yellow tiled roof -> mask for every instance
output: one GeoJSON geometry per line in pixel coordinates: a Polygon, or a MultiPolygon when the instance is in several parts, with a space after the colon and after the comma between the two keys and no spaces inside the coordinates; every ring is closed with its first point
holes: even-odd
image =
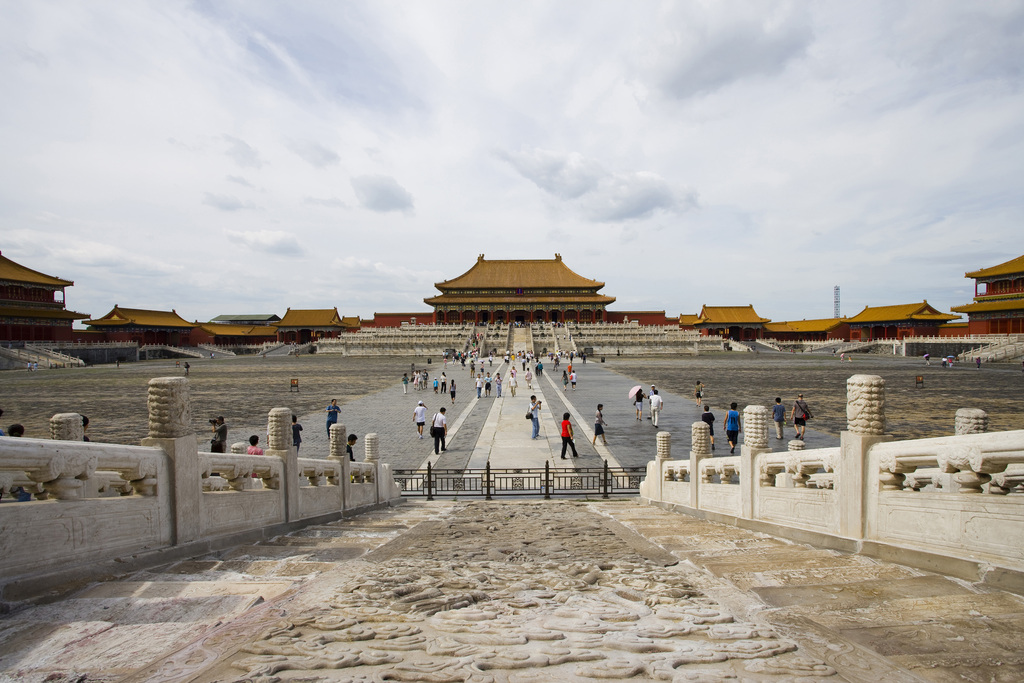
{"type": "Polygon", "coordinates": [[[1024,299],[1019,298],[1017,299],[977,302],[959,306],[952,307],[950,310],[961,313],[973,313],[1003,311],[1024,310],[1024,299]]]}
{"type": "Polygon", "coordinates": [[[171,312],[140,309],[123,308],[116,305],[109,313],[98,319],[85,321],[85,324],[93,326],[125,326],[134,325],[138,326],[161,327],[194,328],[197,324],[188,322],[179,316],[172,308],[171,312]]]}
{"type": "Polygon", "coordinates": [[[0,317],[34,318],[51,319],[78,320],[88,318],[88,315],[66,310],[61,308],[41,308],[14,306],[2,306],[0,309],[0,317]]]}
{"type": "Polygon", "coordinates": [[[742,306],[712,306],[704,305],[698,317],[697,324],[707,325],[726,324],[748,324],[769,323],[770,319],[759,317],[752,305],[742,306]]]}
{"type": "Polygon", "coordinates": [[[977,278],[1024,273],[1024,255],[998,265],[971,272],[964,273],[966,278],[977,278]]]}
{"type": "Polygon", "coordinates": [[[679,314],[679,324],[692,326],[696,324],[699,318],[699,314],[679,314]]]}
{"type": "Polygon", "coordinates": [[[224,323],[205,323],[197,326],[212,335],[217,336],[263,337],[270,336],[276,336],[277,330],[276,326],[272,325],[239,325],[224,323]]]}
{"type": "Polygon", "coordinates": [[[281,321],[277,323],[277,327],[282,328],[290,327],[297,328],[314,328],[337,327],[342,326],[342,320],[336,308],[330,309],[293,309],[289,308],[281,321]]]}
{"type": "Polygon", "coordinates": [[[62,279],[44,274],[21,265],[7,258],[0,253],[0,280],[4,280],[60,287],[70,286],[74,284],[72,281],[62,279]]]}
{"type": "Polygon", "coordinates": [[[445,294],[425,299],[424,302],[431,305],[446,304],[482,304],[503,306],[507,303],[511,306],[521,303],[525,305],[532,304],[556,304],[570,301],[585,304],[609,304],[614,302],[616,298],[592,293],[584,294],[562,295],[544,295],[532,296],[528,295],[516,296],[476,295],[467,295],[445,294]]]}
{"type": "MultiPolygon", "coordinates": [[[[846,318],[830,318],[826,319],[797,320],[789,321],[784,322],[792,331],[801,332],[826,332],[831,330],[846,322],[846,318]]],[[[771,329],[770,324],[765,327],[771,329]]]]}
{"type": "Polygon", "coordinates": [[[889,322],[904,320],[918,320],[947,321],[956,319],[960,316],[944,314],[927,303],[927,301],[918,303],[873,307],[866,306],[860,313],[847,319],[848,323],[857,323],[889,322]]]}
{"type": "Polygon", "coordinates": [[[341,322],[342,326],[352,328],[356,328],[360,327],[360,318],[357,316],[346,316],[341,318],[341,322]]]}
{"type": "Polygon", "coordinates": [[[556,254],[554,259],[516,260],[486,260],[482,253],[475,264],[466,272],[457,277],[434,285],[443,291],[452,289],[509,288],[548,288],[552,287],[569,288],[602,288],[605,283],[582,277],[567,267],[562,261],[560,254],[556,254]]]}

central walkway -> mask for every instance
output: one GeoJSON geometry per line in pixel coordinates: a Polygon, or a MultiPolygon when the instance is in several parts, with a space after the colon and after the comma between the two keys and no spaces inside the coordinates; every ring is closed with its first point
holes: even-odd
{"type": "Polygon", "coordinates": [[[197,681],[456,681],[460,682],[611,681],[1019,681],[1024,602],[1020,597],[896,565],[804,546],[642,505],[634,501],[416,501],[325,525],[312,526],[263,544],[246,545],[91,586],[61,600],[0,618],[0,681],[197,681]]]}

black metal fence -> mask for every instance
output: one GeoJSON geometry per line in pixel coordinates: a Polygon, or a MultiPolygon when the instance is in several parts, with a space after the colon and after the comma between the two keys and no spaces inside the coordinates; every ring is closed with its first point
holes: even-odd
{"type": "Polygon", "coordinates": [[[639,493],[639,486],[645,475],[645,467],[609,467],[605,460],[603,467],[552,468],[548,462],[544,468],[491,468],[489,462],[484,469],[437,469],[428,464],[426,470],[393,469],[393,477],[406,497],[423,496],[432,501],[434,496],[453,497],[483,497],[489,500],[496,496],[542,496],[546,499],[556,496],[589,496],[607,498],[611,495],[630,495],[639,493]]]}

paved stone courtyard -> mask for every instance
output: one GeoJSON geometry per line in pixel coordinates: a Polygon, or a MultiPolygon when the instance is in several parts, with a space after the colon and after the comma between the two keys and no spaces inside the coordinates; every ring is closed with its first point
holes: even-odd
{"type": "MultiPolygon", "coordinates": [[[[0,681],[383,681],[496,682],[632,680],[707,681],[1022,681],[1024,602],[1020,596],[907,567],[793,543],[639,504],[633,498],[614,500],[496,501],[411,499],[402,505],[300,530],[265,543],[240,546],[95,584],[52,602],[13,611],[0,619],[0,681]]],[[[653,457],[656,432],[671,431],[675,457],[684,456],[697,408],[681,393],[662,387],[668,406],[659,429],[635,417],[625,393],[637,380],[588,362],[576,392],[562,392],[558,372],[533,383],[546,406],[541,439],[533,442],[523,416],[530,390],[521,385],[516,397],[477,399],[465,381],[449,419],[454,431],[448,452],[434,457],[431,443],[417,438],[410,412],[418,399],[437,409],[442,398],[392,385],[346,402],[340,420],[355,433],[379,432],[383,457],[396,467],[419,467],[428,460],[442,467],[476,466],[490,457],[493,466],[559,464],[557,421],[568,410],[578,427],[579,464],[643,465],[653,457]],[[604,401],[609,446],[590,446],[593,409],[604,401]]],[[[326,450],[319,400],[303,398],[306,437],[302,452],[309,457],[326,450]]],[[[808,446],[835,445],[835,435],[809,429],[808,446]]]]}
{"type": "Polygon", "coordinates": [[[1017,681],[1024,661],[1018,633],[1024,624],[1024,601],[1020,597],[896,565],[804,546],[642,505],[634,501],[417,501],[325,525],[311,526],[265,544],[242,546],[93,586],[69,598],[11,614],[0,622],[0,681],[199,681],[492,681],[496,682],[634,680],[705,681],[1017,681]]]}

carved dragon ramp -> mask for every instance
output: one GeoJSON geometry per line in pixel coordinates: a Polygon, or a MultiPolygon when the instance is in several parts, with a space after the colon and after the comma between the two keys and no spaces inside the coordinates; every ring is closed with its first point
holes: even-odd
{"type": "MultiPolygon", "coordinates": [[[[446,506],[446,514],[418,524],[414,529],[358,559],[340,564],[286,600],[245,641],[196,676],[185,676],[184,681],[308,681],[474,683],[636,680],[680,681],[843,680],[831,666],[802,654],[794,641],[780,636],[764,623],[742,620],[712,595],[735,590],[659,547],[602,512],[608,504],[521,501],[462,503],[446,506]]],[[[611,506],[635,508],[635,503],[618,503],[611,506]]]]}

